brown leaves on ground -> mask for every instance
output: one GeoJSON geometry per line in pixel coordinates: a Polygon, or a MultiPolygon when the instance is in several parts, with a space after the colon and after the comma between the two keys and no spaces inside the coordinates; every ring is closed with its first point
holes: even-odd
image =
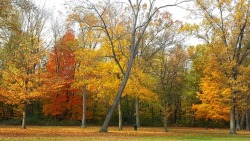
{"type": "MultiPolygon", "coordinates": [[[[232,138],[228,133],[228,129],[216,129],[194,128],[178,128],[180,127],[169,128],[169,132],[163,132],[163,127],[139,127],[138,131],[134,131],[133,127],[124,127],[122,131],[118,131],[118,127],[109,127],[109,133],[102,133],[98,132],[100,127],[91,126],[87,128],[74,127],[50,126],[30,126],[26,129],[22,129],[18,126],[0,126],[0,139],[13,140],[60,140],[105,140],[109,141],[126,140],[135,140],[142,139],[140,140],[149,139],[177,139],[177,140],[185,138],[192,138],[201,137],[212,138],[212,137],[224,139],[225,138],[232,138]]],[[[250,132],[244,131],[239,131],[237,137],[246,138],[250,137],[250,132]]]]}
{"type": "MultiPolygon", "coordinates": [[[[124,127],[124,131],[118,131],[118,127],[110,127],[108,133],[102,133],[98,132],[100,127],[90,127],[86,128],[74,127],[51,126],[31,126],[26,129],[22,129],[18,126],[0,126],[0,137],[44,137],[63,136],[61,137],[70,136],[83,136],[81,137],[90,136],[163,136],[167,134],[163,132],[163,128],[139,128],[139,130],[138,131],[134,131],[133,127],[124,127]]],[[[169,133],[172,134],[174,133],[169,133]]]]}

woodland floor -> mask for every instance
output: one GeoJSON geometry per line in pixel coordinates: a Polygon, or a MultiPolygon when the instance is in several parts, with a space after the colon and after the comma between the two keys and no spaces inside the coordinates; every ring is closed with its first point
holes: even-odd
{"type": "Polygon", "coordinates": [[[49,141],[53,140],[66,141],[86,141],[84,140],[90,141],[125,141],[129,140],[134,141],[157,141],[164,140],[177,141],[181,140],[188,141],[210,140],[219,141],[250,141],[250,132],[244,131],[238,131],[238,135],[229,135],[229,129],[215,129],[195,128],[179,128],[175,127],[173,128],[169,128],[169,132],[162,132],[164,128],[156,127],[142,127],[137,130],[139,131],[134,131],[133,127],[124,127],[124,131],[118,131],[116,127],[109,127],[109,133],[98,133],[100,127],[88,127],[84,129],[79,127],[73,127],[51,126],[28,126],[27,129],[22,129],[18,126],[0,126],[0,140],[9,140],[14,141],[25,140],[32,141],[49,141]]]}

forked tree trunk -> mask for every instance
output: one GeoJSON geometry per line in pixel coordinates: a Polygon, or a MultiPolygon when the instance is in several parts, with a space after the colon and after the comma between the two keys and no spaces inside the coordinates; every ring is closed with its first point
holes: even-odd
{"type": "Polygon", "coordinates": [[[118,130],[120,131],[123,130],[122,125],[122,110],[121,109],[122,105],[121,107],[122,99],[123,98],[121,98],[118,104],[118,108],[119,118],[119,126],[118,130]]]}
{"type": "Polygon", "coordinates": [[[103,124],[100,130],[100,132],[108,132],[108,126],[112,116],[116,108],[121,97],[128,80],[130,73],[133,63],[134,59],[134,52],[131,52],[130,58],[128,64],[128,66],[126,72],[118,91],[114,100],[114,102],[112,106],[109,110],[107,114],[103,124]]]}
{"type": "Polygon", "coordinates": [[[82,123],[81,127],[84,128],[88,127],[86,125],[87,108],[86,101],[87,101],[86,98],[87,88],[86,90],[86,85],[82,86],[84,87],[83,90],[83,101],[82,106],[83,104],[82,111],[83,109],[82,114],[82,123]]]}
{"type": "Polygon", "coordinates": [[[139,127],[140,127],[140,120],[139,107],[139,99],[136,95],[135,103],[136,111],[136,126],[139,127]]]}
{"type": "Polygon", "coordinates": [[[27,104],[25,102],[22,113],[23,114],[22,123],[21,129],[22,127],[22,129],[26,129],[26,110],[27,104]]]}

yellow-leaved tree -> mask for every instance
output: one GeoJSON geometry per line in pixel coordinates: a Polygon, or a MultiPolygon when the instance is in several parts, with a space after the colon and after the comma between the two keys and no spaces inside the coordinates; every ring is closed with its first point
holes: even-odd
{"type": "MultiPolygon", "coordinates": [[[[235,119],[237,105],[237,101],[239,101],[239,95],[244,92],[245,86],[242,85],[242,79],[240,79],[242,73],[242,69],[240,69],[247,60],[246,58],[249,56],[250,52],[249,43],[250,43],[249,36],[250,13],[249,1],[245,0],[217,0],[219,1],[211,0],[196,0],[195,3],[196,8],[194,11],[195,15],[199,15],[203,18],[202,22],[197,26],[185,26],[187,27],[191,27],[191,33],[199,38],[204,40],[208,46],[212,50],[211,58],[209,60],[218,62],[218,69],[210,71],[218,71],[222,78],[222,79],[226,78],[224,82],[226,87],[224,90],[228,92],[227,88],[231,89],[230,90],[230,103],[227,104],[230,108],[230,134],[236,134],[236,126],[235,119]]],[[[214,84],[217,83],[221,83],[221,81],[213,80],[214,84]]],[[[218,91],[217,95],[221,95],[222,91],[218,91]]],[[[226,97],[221,99],[226,99],[227,95],[226,97]]],[[[212,93],[214,91],[209,91],[212,93]]],[[[210,64],[211,62],[207,62],[210,64]]]]}
{"type": "MultiPolygon", "coordinates": [[[[44,85],[46,81],[44,72],[43,67],[45,60],[46,51],[43,47],[41,34],[46,20],[46,12],[44,9],[36,7],[31,1],[24,1],[21,3],[14,3],[10,9],[11,13],[4,23],[8,25],[4,29],[6,36],[1,36],[1,41],[3,41],[3,44],[1,44],[1,80],[0,91],[1,99],[6,103],[16,105],[20,107],[22,111],[23,117],[22,124],[22,128],[26,128],[26,108],[28,104],[37,99],[43,97],[46,93],[45,85],[44,85]]],[[[3,1],[7,3],[10,1],[3,1]]]]}
{"type": "MultiPolygon", "coordinates": [[[[224,75],[222,70],[225,69],[220,65],[220,61],[214,56],[219,54],[215,54],[212,52],[216,51],[218,51],[214,45],[214,47],[204,46],[206,49],[206,55],[198,57],[200,61],[203,57],[203,59],[206,59],[206,64],[204,64],[200,67],[202,70],[202,77],[200,81],[200,90],[197,94],[198,99],[202,102],[199,104],[194,104],[192,108],[195,110],[195,116],[198,118],[218,120],[222,120],[229,121],[230,105],[230,95],[231,91],[230,87],[227,82],[227,77],[224,75]]],[[[219,55],[223,55],[225,52],[221,50],[219,55]]],[[[199,64],[197,61],[196,66],[199,64]]]]}

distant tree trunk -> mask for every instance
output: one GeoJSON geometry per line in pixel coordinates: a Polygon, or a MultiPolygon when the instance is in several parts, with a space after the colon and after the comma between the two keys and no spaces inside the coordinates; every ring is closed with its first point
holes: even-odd
{"type": "Polygon", "coordinates": [[[155,108],[151,107],[151,122],[154,123],[154,109],[155,108]]]}
{"type": "Polygon", "coordinates": [[[22,127],[22,129],[26,129],[26,110],[27,104],[25,102],[22,113],[23,114],[22,123],[21,129],[22,127]]]}
{"type": "Polygon", "coordinates": [[[121,109],[122,105],[121,107],[122,99],[123,98],[121,98],[118,104],[118,108],[119,118],[119,129],[117,130],[121,130],[119,131],[123,130],[122,125],[122,110],[121,109]]]}
{"type": "Polygon", "coordinates": [[[192,113],[192,117],[190,125],[193,127],[195,122],[195,116],[193,111],[192,113]]]}
{"type": "Polygon", "coordinates": [[[135,100],[136,114],[136,126],[139,127],[140,127],[140,120],[139,107],[139,99],[137,96],[135,100]]]}
{"type": "Polygon", "coordinates": [[[178,104],[179,102],[178,111],[178,120],[181,121],[182,120],[181,115],[182,117],[182,113],[181,109],[182,111],[181,107],[182,107],[181,103],[182,103],[180,99],[179,101],[178,104]]]}
{"type": "Polygon", "coordinates": [[[129,102],[128,95],[126,95],[126,110],[127,114],[126,112],[127,120],[127,122],[131,124],[130,121],[130,109],[129,102]]]}
{"type": "Polygon", "coordinates": [[[249,120],[249,114],[250,116],[249,111],[250,110],[246,109],[246,130],[249,131],[250,129],[250,124],[249,126],[250,121],[249,120]]]}
{"type": "Polygon", "coordinates": [[[175,107],[174,112],[174,123],[176,124],[177,123],[177,119],[178,107],[178,103],[176,98],[175,102],[175,106],[174,109],[175,107]]]}
{"type": "Polygon", "coordinates": [[[236,130],[239,131],[240,129],[240,121],[239,112],[237,108],[236,113],[236,130]]]}
{"type": "Polygon", "coordinates": [[[164,132],[168,132],[167,125],[167,104],[165,100],[164,103],[164,118],[163,116],[164,122],[164,132]]]}
{"type": "Polygon", "coordinates": [[[134,111],[135,107],[133,106],[135,106],[134,102],[136,101],[132,100],[130,104],[131,104],[130,107],[129,115],[129,119],[130,125],[133,125],[134,123],[133,114],[134,116],[134,111]]]}
{"type": "Polygon", "coordinates": [[[245,117],[246,111],[243,110],[240,122],[240,130],[243,130],[244,126],[243,128],[244,122],[244,120],[246,116],[245,117]]]}
{"type": "Polygon", "coordinates": [[[236,94],[233,92],[231,93],[233,93],[232,96],[231,100],[230,115],[230,132],[229,133],[233,135],[238,134],[236,133],[235,122],[235,98],[232,97],[236,94]]]}
{"type": "Polygon", "coordinates": [[[2,105],[2,113],[3,117],[2,117],[4,120],[5,116],[5,104],[2,102],[1,101],[2,105]]]}
{"type": "Polygon", "coordinates": [[[83,103],[82,111],[83,109],[82,114],[82,123],[81,127],[84,128],[86,128],[86,123],[87,109],[86,100],[87,102],[86,98],[87,88],[86,90],[86,85],[82,86],[84,87],[83,90],[83,101],[82,105],[83,103]]]}

